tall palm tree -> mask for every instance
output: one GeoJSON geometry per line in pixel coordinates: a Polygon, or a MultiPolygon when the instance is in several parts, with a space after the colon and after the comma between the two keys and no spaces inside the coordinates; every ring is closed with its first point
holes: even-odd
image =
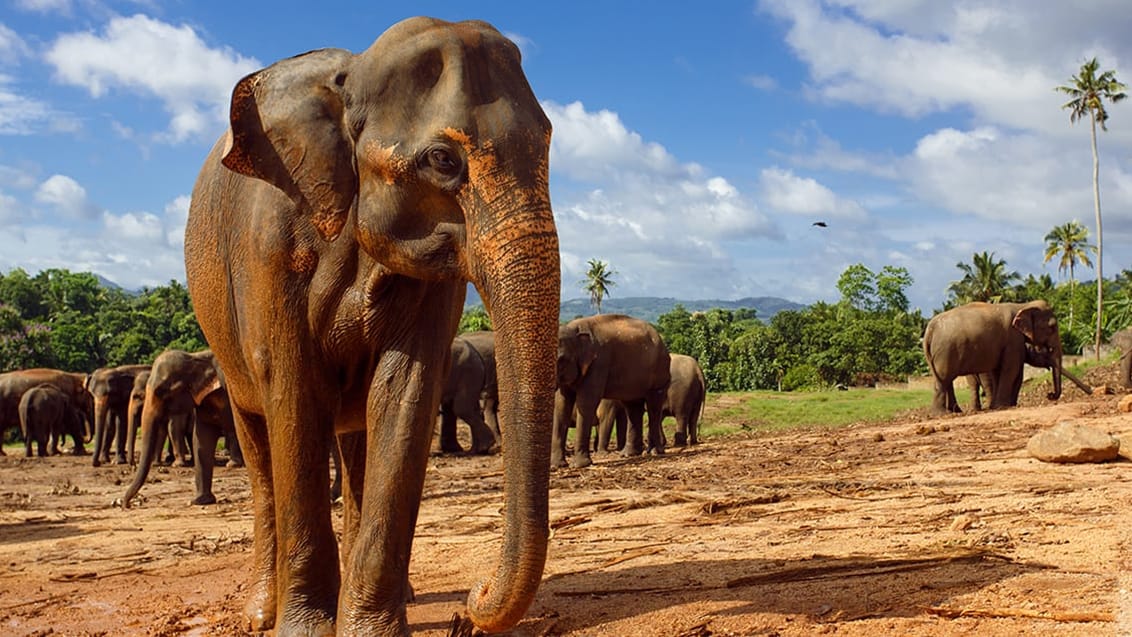
{"type": "Polygon", "coordinates": [[[1118,81],[1112,69],[1098,74],[1098,61],[1095,57],[1083,64],[1078,74],[1071,77],[1067,85],[1057,86],[1055,90],[1070,95],[1070,100],[1061,106],[1070,111],[1070,122],[1074,123],[1088,113],[1090,117],[1093,164],[1093,189],[1097,239],[1097,321],[1095,339],[1095,355],[1099,361],[1103,310],[1103,237],[1099,190],[1099,165],[1096,129],[1098,122],[1103,132],[1107,130],[1106,122],[1108,117],[1104,102],[1118,103],[1126,97],[1124,84],[1118,81]]]}
{"type": "Polygon", "coordinates": [[[1075,278],[1075,266],[1079,263],[1087,267],[1093,267],[1088,253],[1096,253],[1096,247],[1088,243],[1088,229],[1077,220],[1056,226],[1045,236],[1046,248],[1043,261],[1047,263],[1056,257],[1060,256],[1058,267],[1059,274],[1064,274],[1068,269],[1070,281],[1070,310],[1068,324],[1068,330],[1072,330],[1074,318],[1075,278]]]}
{"type": "Polygon", "coordinates": [[[976,301],[994,302],[1000,300],[1014,282],[1022,279],[1017,271],[1006,271],[1006,260],[995,260],[994,252],[973,253],[972,263],[957,262],[956,267],[964,274],[962,279],[951,283],[949,290],[956,298],[956,303],[961,304],[976,301]]]}
{"type": "Polygon", "coordinates": [[[588,263],[589,269],[586,274],[586,278],[581,283],[585,291],[589,293],[591,302],[596,314],[601,314],[601,305],[604,297],[610,294],[609,289],[616,284],[612,277],[617,273],[609,269],[607,263],[596,259],[590,259],[588,263]]]}

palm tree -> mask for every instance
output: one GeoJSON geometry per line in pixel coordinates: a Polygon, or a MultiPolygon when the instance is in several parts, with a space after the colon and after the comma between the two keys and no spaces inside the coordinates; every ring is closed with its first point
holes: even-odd
{"type": "Polygon", "coordinates": [[[1079,262],[1087,267],[1094,267],[1089,257],[1090,252],[1096,253],[1096,247],[1088,243],[1088,229],[1076,219],[1064,224],[1056,226],[1045,236],[1046,248],[1043,261],[1047,263],[1060,255],[1058,270],[1061,275],[1068,269],[1071,289],[1068,328],[1072,332],[1073,325],[1075,290],[1075,267],[1079,262]]]}
{"type": "Polygon", "coordinates": [[[1072,98],[1061,107],[1070,110],[1070,122],[1074,123],[1088,113],[1090,117],[1093,164],[1093,189],[1097,239],[1097,260],[1096,264],[1097,284],[1097,321],[1095,339],[1095,353],[1098,361],[1100,357],[1100,345],[1102,330],[1103,302],[1103,239],[1099,189],[1099,162],[1098,158],[1096,129],[1098,122],[1103,132],[1107,130],[1106,122],[1108,117],[1104,102],[1117,103],[1126,97],[1124,84],[1116,80],[1115,71],[1109,70],[1097,75],[1098,63],[1095,57],[1083,64],[1078,74],[1070,78],[1068,84],[1054,88],[1072,98]]]}
{"type": "Polygon", "coordinates": [[[604,297],[610,294],[609,289],[616,284],[612,277],[617,273],[608,268],[608,264],[597,259],[590,259],[588,263],[589,269],[586,274],[586,278],[581,282],[584,291],[589,292],[591,304],[595,309],[596,314],[601,314],[601,304],[604,297]]]}
{"type": "Polygon", "coordinates": [[[1006,260],[994,260],[994,252],[973,253],[972,263],[959,262],[955,265],[964,275],[961,280],[952,282],[948,289],[956,298],[956,303],[961,304],[976,301],[996,302],[1001,299],[1012,283],[1021,279],[1017,271],[1006,271],[1006,260]]]}

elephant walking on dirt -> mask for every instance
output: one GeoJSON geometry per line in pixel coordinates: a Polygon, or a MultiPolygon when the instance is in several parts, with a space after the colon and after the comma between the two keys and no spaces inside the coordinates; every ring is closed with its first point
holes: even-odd
{"type": "Polygon", "coordinates": [[[498,426],[494,420],[489,424],[486,417],[488,409],[494,410],[494,405],[484,406],[485,395],[496,393],[493,337],[489,355],[482,354],[464,334],[453,339],[451,354],[451,363],[441,399],[440,450],[445,453],[459,453],[463,451],[457,439],[456,424],[458,418],[468,424],[471,431],[472,453],[485,454],[496,452],[501,448],[502,441],[498,426]]]}
{"type": "Polygon", "coordinates": [[[33,441],[40,457],[59,453],[58,444],[66,435],[71,435],[77,449],[82,447],[82,413],[77,406],[73,405],[71,399],[54,385],[45,383],[34,387],[25,392],[21,398],[18,408],[20,422],[25,441],[27,458],[32,456],[33,441]]]}
{"type": "Polygon", "coordinates": [[[116,441],[116,464],[127,464],[127,447],[133,447],[133,441],[128,438],[128,409],[135,378],[141,373],[150,370],[150,365],[124,365],[97,369],[87,378],[86,387],[92,396],[94,405],[94,451],[91,462],[96,468],[103,462],[109,463],[111,443],[116,441]]]}
{"type": "Polygon", "coordinates": [[[185,237],[187,282],[199,323],[223,370],[252,487],[255,521],[245,628],[283,635],[408,635],[405,607],[412,542],[444,382],[469,280],[476,286],[496,330],[500,424],[508,438],[503,450],[504,493],[503,548],[491,576],[474,588],[468,599],[468,617],[483,632],[503,632],[522,619],[541,581],[548,543],[549,448],[560,291],[559,250],[548,185],[551,126],[522,72],[519,49],[489,24],[412,18],[392,27],[362,53],[327,48],[285,59],[243,78],[233,90],[228,130],[208,155],[193,190],[185,237]],[[328,446],[336,433],[344,471],[341,564],[331,514],[328,446]]]}
{"type": "Polygon", "coordinates": [[[923,341],[924,353],[935,382],[932,412],[937,415],[960,411],[955,395],[953,381],[962,376],[977,374],[986,379],[991,409],[1016,406],[1021,385],[1028,347],[1036,348],[1030,356],[1041,356],[1043,361],[1049,363],[1053,376],[1053,391],[1046,398],[1057,401],[1061,394],[1062,350],[1057,321],[1052,309],[1044,300],[1026,303],[1007,303],[995,304],[975,302],[940,313],[931,319],[926,328],[923,341]]]}
{"type": "MultiPolygon", "coordinates": [[[[8,372],[0,374],[0,437],[9,429],[20,427],[18,409],[21,398],[26,391],[41,384],[47,383],[54,386],[70,399],[72,404],[80,410],[85,421],[93,424],[93,401],[91,395],[85,388],[86,374],[47,368],[35,368],[8,372]]],[[[74,455],[86,454],[81,437],[75,442],[74,455]]],[[[0,456],[5,454],[0,447],[0,456]]]]}
{"type": "Polygon", "coordinates": [[[629,423],[623,455],[639,455],[646,450],[642,441],[643,413],[648,412],[648,452],[660,454],[664,452],[665,440],[661,425],[663,409],[671,376],[669,352],[658,332],[646,321],[623,315],[605,314],[575,319],[560,328],[557,364],[558,396],[555,403],[554,433],[551,452],[551,465],[557,467],[566,465],[566,433],[571,420],[576,420],[573,467],[584,467],[593,464],[589,446],[599,404],[603,398],[620,401],[628,411],[629,423]]]}
{"type": "MultiPolygon", "coordinates": [[[[160,452],[166,438],[170,413],[187,413],[191,415],[193,424],[192,430],[195,492],[192,504],[203,505],[215,503],[216,499],[211,489],[217,444],[221,435],[234,431],[233,417],[223,375],[211,351],[189,353],[178,350],[167,350],[155,359],[147,381],[145,399],[141,417],[142,446],[140,459],[135,478],[121,501],[126,509],[146,480],[150,468],[160,452]]],[[[234,458],[240,455],[238,445],[228,451],[234,458]]]]}
{"type": "MultiPolygon", "coordinates": [[[[698,445],[698,427],[706,399],[706,380],[702,370],[694,357],[681,354],[670,354],[670,372],[671,378],[663,408],[663,417],[672,416],[676,421],[674,444],[678,446],[698,445]]],[[[595,449],[604,451],[608,450],[612,431],[616,426],[618,451],[624,446],[628,416],[623,405],[612,401],[603,400],[598,410],[599,432],[595,449]]]]}

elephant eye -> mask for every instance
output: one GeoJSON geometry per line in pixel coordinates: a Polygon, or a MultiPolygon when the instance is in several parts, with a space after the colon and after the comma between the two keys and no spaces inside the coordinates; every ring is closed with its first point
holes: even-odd
{"type": "Polygon", "coordinates": [[[440,174],[449,177],[455,177],[461,174],[463,166],[459,156],[446,147],[433,147],[426,151],[423,158],[426,165],[440,174]]]}

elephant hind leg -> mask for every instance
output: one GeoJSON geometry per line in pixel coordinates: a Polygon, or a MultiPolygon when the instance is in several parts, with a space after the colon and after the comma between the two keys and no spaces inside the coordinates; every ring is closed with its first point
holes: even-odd
{"type": "Polygon", "coordinates": [[[662,424],[664,419],[663,406],[666,399],[667,389],[652,391],[647,397],[645,402],[648,414],[648,454],[653,455],[663,455],[667,443],[662,424]]]}
{"type": "Polygon", "coordinates": [[[277,602],[275,501],[272,478],[272,465],[265,422],[262,416],[244,413],[233,405],[233,417],[242,439],[242,447],[252,491],[255,516],[252,566],[253,576],[244,609],[245,627],[253,632],[261,632],[273,628],[276,622],[277,602]]]}

